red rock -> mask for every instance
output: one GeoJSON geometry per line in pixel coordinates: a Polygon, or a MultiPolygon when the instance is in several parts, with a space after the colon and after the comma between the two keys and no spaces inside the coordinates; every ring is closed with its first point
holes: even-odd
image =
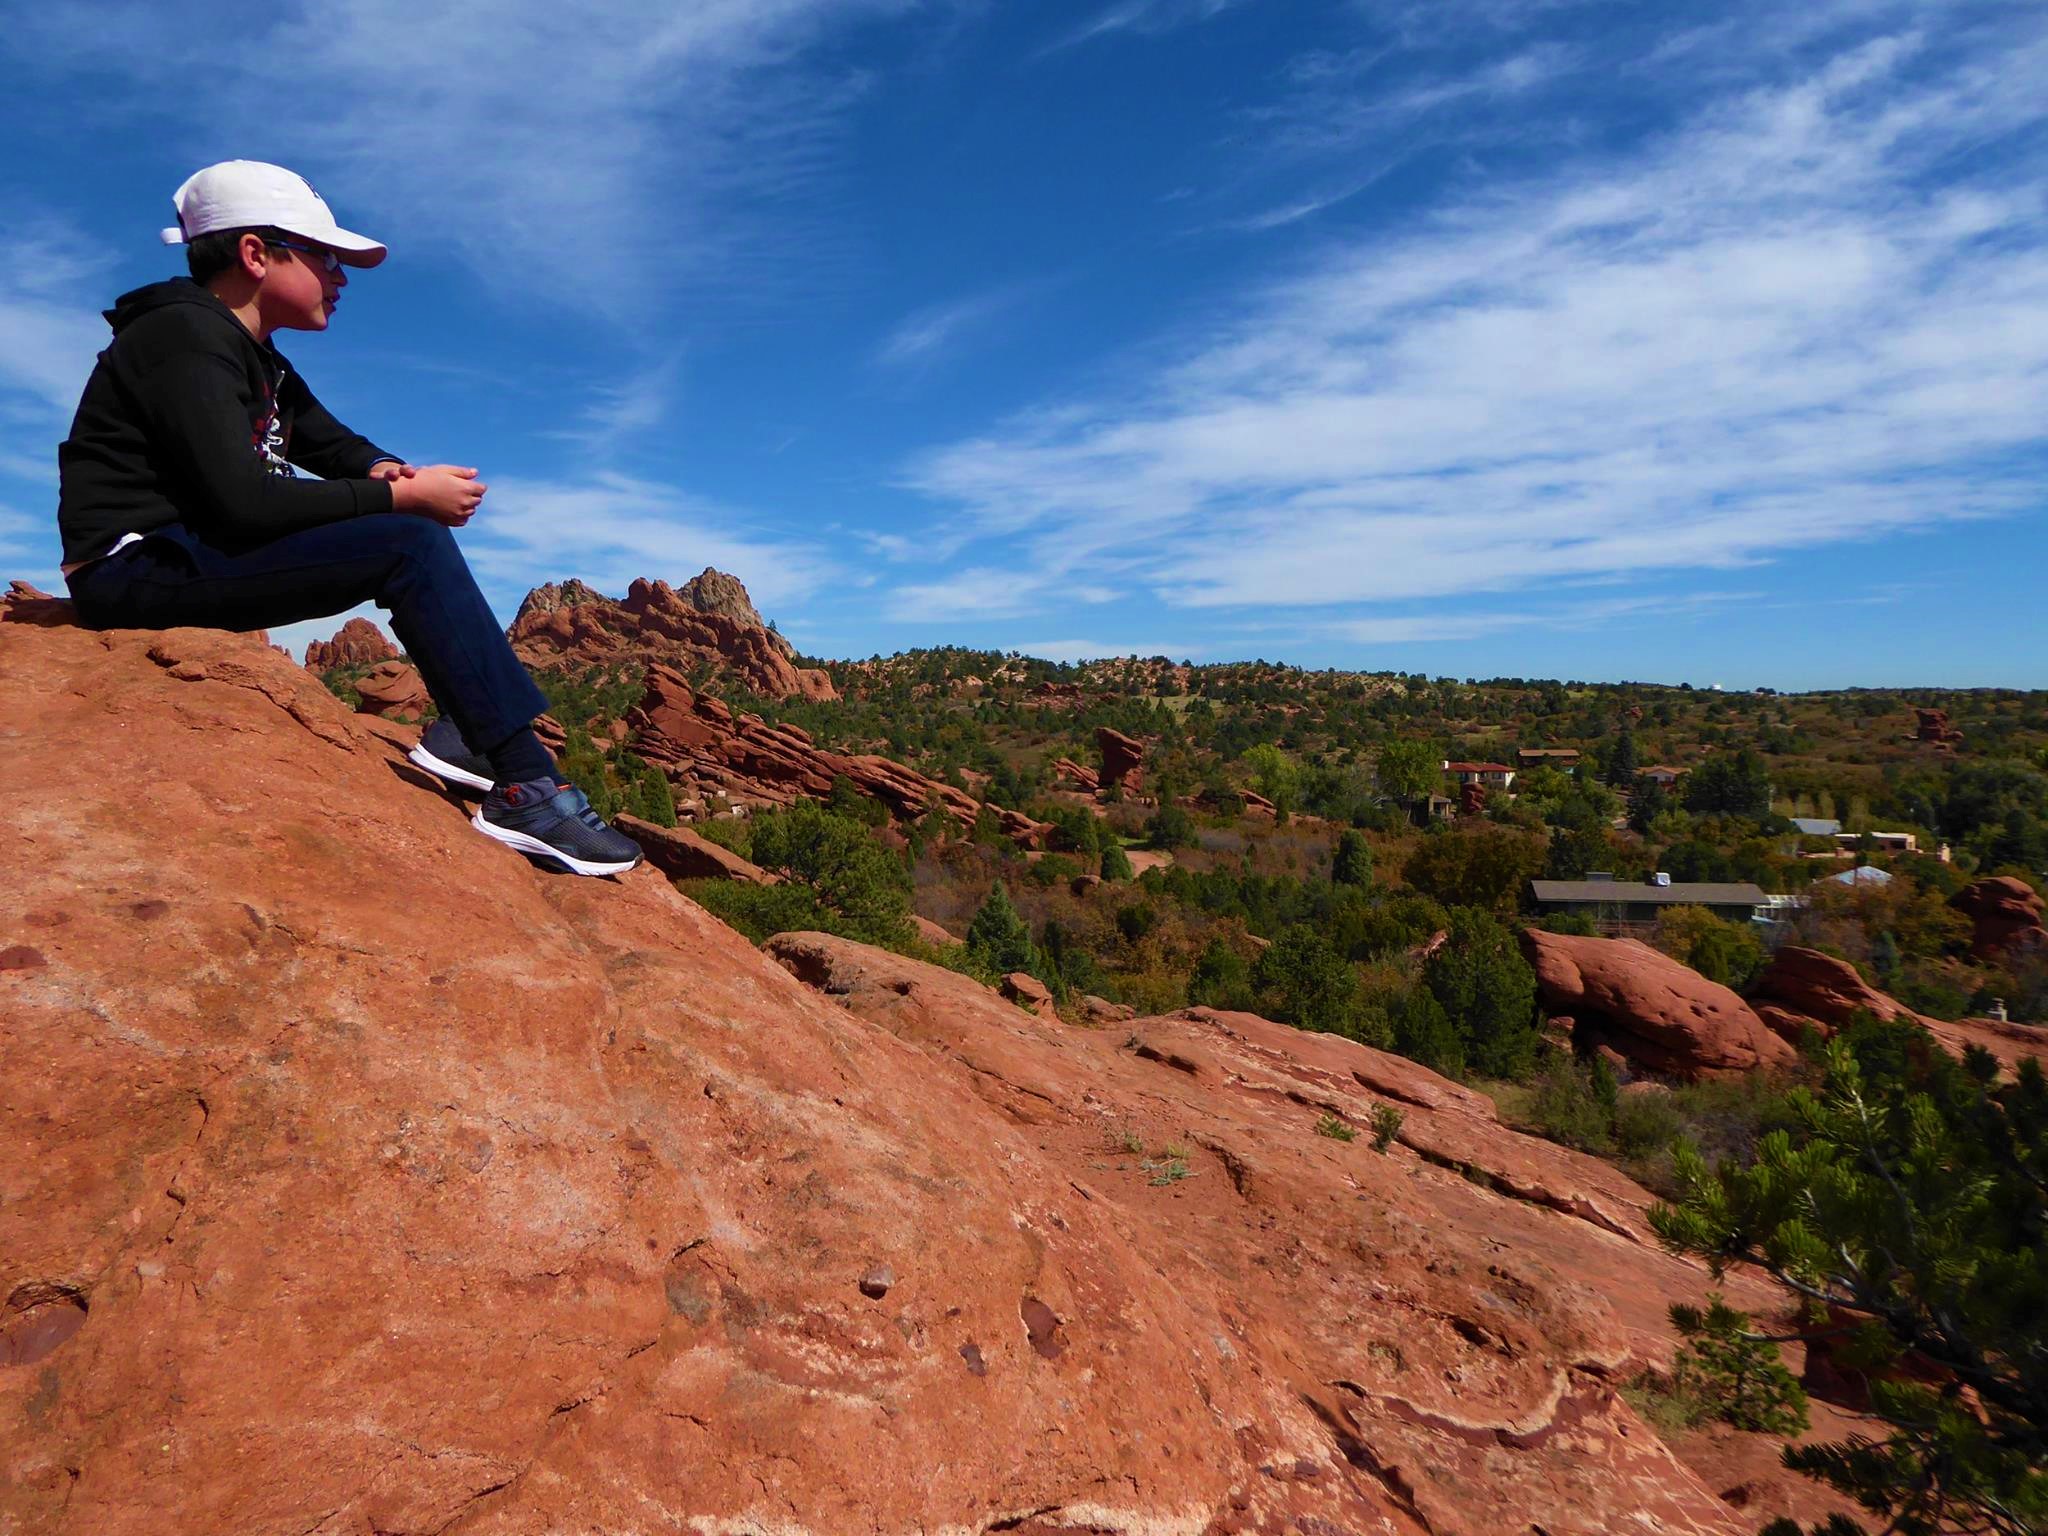
{"type": "Polygon", "coordinates": [[[1104,884],[1101,876],[1094,874],[1082,874],[1072,878],[1069,882],[1070,893],[1078,897],[1085,897],[1104,884]]]}
{"type": "MultiPolygon", "coordinates": [[[[965,793],[883,757],[832,753],[818,748],[795,726],[772,726],[753,714],[736,714],[721,701],[694,691],[679,673],[660,665],[649,667],[643,698],[628,715],[628,725],[638,733],[638,754],[665,772],[683,799],[719,796],[754,804],[785,805],[806,797],[823,800],[836,777],[844,776],[901,820],[917,820],[933,805],[963,828],[972,827],[983,804],[965,793]]],[[[1017,812],[991,807],[1004,834],[1023,846],[1040,846],[1051,828],[1017,812]]]]}
{"type": "MultiPolygon", "coordinates": [[[[1404,1500],[1382,1511],[1399,1532],[1433,1531],[1477,1536],[1531,1529],[1592,1535],[1640,1528],[1748,1532],[1755,1523],[1733,1515],[1603,1388],[1644,1366],[1668,1367],[1675,1344],[1665,1309],[1710,1287],[1704,1270],[1666,1254],[1646,1223],[1650,1195],[1606,1164],[1501,1126],[1489,1099],[1402,1058],[1247,1015],[1200,1009],[1090,1031],[1031,1016],[965,977],[822,934],[784,934],[765,947],[796,975],[924,1053],[1013,1124],[1167,1273],[1223,1297],[1240,1322],[1221,1337],[1246,1364],[1283,1355],[1318,1427],[1282,1448],[1262,1438],[1253,1458],[1265,1469],[1193,1530],[1222,1531],[1224,1514],[1251,1530],[1379,1530],[1382,1518],[1323,1502],[1294,1505],[1287,1520],[1260,1511],[1271,1498],[1324,1500],[1346,1492],[1365,1466],[1400,1467],[1404,1500]],[[1389,1101],[1404,1110],[1399,1140],[1387,1155],[1315,1133],[1324,1115],[1361,1128],[1389,1101]],[[1186,1177],[1161,1179],[1169,1144],[1183,1150],[1186,1177]],[[1150,1054],[1124,1045],[1136,1033],[1150,1054]]],[[[1739,1306],[1782,1317],[1788,1302],[1739,1269],[1728,1276],[1739,1306]]],[[[1774,1468],[1776,1442],[1757,1436],[1759,1478],[1812,1506],[1809,1482],[1774,1468]]],[[[1223,1422],[1244,1422],[1217,1400],[1223,1422]]]]}
{"type": "Polygon", "coordinates": [[[1484,813],[1488,797],[1488,788],[1485,784],[1474,781],[1461,784],[1459,790],[1459,811],[1461,815],[1476,816],[1484,813]]]}
{"type": "Polygon", "coordinates": [[[1008,1000],[1040,1015],[1053,1015],[1054,1001],[1051,992],[1036,978],[1024,972],[1012,972],[1002,978],[1001,993],[1008,1000]]]}
{"type": "Polygon", "coordinates": [[[1077,1006],[1082,1019],[1089,1024],[1102,1025],[1127,1021],[1136,1017],[1136,1010],[1128,1005],[1113,1002],[1093,994],[1081,994],[1077,1006]]]}
{"type": "Polygon", "coordinates": [[[1952,751],[1964,738],[1962,732],[1951,725],[1947,712],[1939,708],[1917,708],[1916,713],[1916,729],[1914,739],[1920,743],[1933,745],[1940,749],[1952,751]]]}
{"type": "Polygon", "coordinates": [[[623,601],[610,599],[576,580],[536,588],[527,595],[508,633],[520,658],[537,669],[567,665],[662,664],[687,668],[703,660],[738,678],[752,691],[775,699],[796,695],[823,700],[839,697],[823,670],[796,668],[788,642],[764,625],[737,579],[709,569],[677,590],[660,581],[635,580],[623,601]]]}
{"type": "Polygon", "coordinates": [[[2038,947],[2048,943],[2048,925],[2043,925],[2043,897],[2023,880],[2005,875],[1974,880],[1950,899],[1950,904],[1973,920],[1972,953],[1982,959],[1999,960],[2015,949],[2038,947]]]}
{"type": "Polygon", "coordinates": [[[1796,1055],[1737,994],[1639,941],[1553,934],[1525,928],[1521,940],[1536,974],[1541,1003],[1547,1012],[1571,1014],[1596,1043],[1610,1044],[1637,1067],[1689,1080],[1794,1064],[1796,1055]]]}
{"type": "Polygon", "coordinates": [[[613,817],[614,824],[641,845],[648,862],[672,879],[717,878],[750,885],[781,884],[782,876],[758,867],[740,855],[684,827],[665,827],[626,812],[613,817]]]}
{"type": "Polygon", "coordinates": [[[1054,760],[1051,766],[1056,775],[1083,792],[1094,794],[1100,787],[1100,777],[1096,771],[1062,757],[1054,760]]]}
{"type": "Polygon", "coordinates": [[[927,943],[941,947],[961,944],[965,942],[941,925],[929,919],[913,914],[909,920],[918,937],[927,943]]]}
{"type": "MultiPolygon", "coordinates": [[[[0,1528],[62,1533],[441,1531],[457,1536],[542,1532],[989,1530],[1482,1532],[1749,1531],[1631,1411],[1613,1384],[1673,1349],[1665,1305],[1704,1297],[1706,1272],[1663,1253],[1641,1224],[1646,1194],[1610,1168],[1502,1128],[1482,1098],[1397,1059],[1240,1015],[1182,1014],[1143,1023],[1145,1039],[1214,1069],[1196,1076],[1120,1048],[1124,1031],[1069,1029],[939,969],[823,941],[823,997],[645,869],[613,882],[547,876],[468,827],[463,808],[393,772],[412,732],[348,712],[311,676],[248,639],[206,630],[97,634],[18,621],[0,606],[0,859],[0,934],[34,931],[44,966],[0,971],[0,1349],[0,1528]],[[1400,1093],[1408,1118],[1389,1153],[1315,1134],[1325,1112],[1355,1122],[1400,1093]],[[1162,1181],[1114,1149],[1115,1128],[1185,1149],[1187,1178],[1162,1181]]],[[[1740,1271],[1725,1286],[1737,1306],[1775,1316],[1777,1296],[1740,1271]]]]}
{"type": "Polygon", "coordinates": [[[1145,752],[1141,742],[1103,725],[1097,729],[1097,743],[1102,758],[1098,784],[1105,789],[1115,786],[1130,792],[1137,789],[1141,783],[1145,752]]]}
{"type": "Polygon", "coordinates": [[[1920,1017],[1865,981],[1849,962],[1806,947],[1786,945],[1778,949],[1752,989],[1752,1000],[1772,1028],[1793,1042],[1808,1025],[1817,1026],[1825,1037],[1860,1010],[1882,1020],[1920,1017]]]}
{"type": "Polygon", "coordinates": [[[329,641],[312,641],[306,647],[305,666],[316,674],[344,667],[365,667],[399,659],[401,653],[377,625],[362,616],[348,619],[329,641]]]}
{"type": "Polygon", "coordinates": [[[433,703],[426,687],[415,668],[401,661],[391,660],[379,663],[354,683],[360,700],[358,707],[360,712],[382,718],[404,717],[418,720],[433,703]]]}
{"type": "Polygon", "coordinates": [[[1917,1024],[1947,1050],[1960,1058],[1972,1044],[1988,1051],[2008,1074],[2017,1069],[2019,1061],[2030,1056],[2048,1064],[2048,1030],[1992,1019],[1940,1020],[1921,1015],[1866,982],[1849,962],[1802,946],[1784,946],[1757,980],[1753,1000],[1769,1028],[1794,1043],[1809,1028],[1827,1037],[1861,1011],[1881,1020],[1902,1019],[1917,1024]]]}

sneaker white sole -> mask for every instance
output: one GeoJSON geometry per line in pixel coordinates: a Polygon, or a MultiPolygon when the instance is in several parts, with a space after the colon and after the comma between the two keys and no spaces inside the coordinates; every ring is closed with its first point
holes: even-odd
{"type": "Polygon", "coordinates": [[[623,862],[594,862],[577,859],[554,848],[533,836],[487,822],[479,811],[472,816],[472,825],[487,836],[525,854],[558,862],[576,874],[587,876],[606,876],[628,872],[640,863],[639,857],[623,862]]]}
{"type": "Polygon", "coordinates": [[[487,792],[493,787],[492,781],[442,760],[421,745],[415,745],[408,753],[409,760],[446,781],[487,792]]]}

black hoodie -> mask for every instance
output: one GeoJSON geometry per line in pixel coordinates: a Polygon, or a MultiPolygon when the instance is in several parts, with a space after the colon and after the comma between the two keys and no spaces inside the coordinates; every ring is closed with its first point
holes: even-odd
{"type": "Polygon", "coordinates": [[[390,456],[344,426],[325,410],[274,346],[258,342],[220,299],[190,279],[173,279],[128,292],[105,315],[115,333],[86,384],[68,439],[59,447],[60,491],[59,521],[66,566],[104,555],[125,533],[146,533],[179,522],[204,542],[230,551],[247,548],[299,529],[393,508],[389,484],[366,478],[371,465],[390,456]],[[293,464],[323,479],[295,479],[293,464]]]}

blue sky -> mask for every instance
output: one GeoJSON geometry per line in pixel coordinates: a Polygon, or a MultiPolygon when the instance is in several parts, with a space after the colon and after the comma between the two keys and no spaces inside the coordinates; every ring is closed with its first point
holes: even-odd
{"type": "Polygon", "coordinates": [[[617,594],[631,578],[730,569],[804,650],[834,657],[953,642],[1067,658],[1127,651],[1414,671],[1781,686],[2048,684],[2048,627],[2038,622],[2048,495],[2048,7],[1865,0],[1681,6],[1608,0],[627,0],[569,8],[550,0],[278,0],[249,15],[140,0],[51,0],[0,35],[0,569],[55,586],[54,457],[115,293],[179,268],[154,236],[191,169],[233,155],[291,164],[393,255],[353,283],[329,333],[279,339],[337,415],[414,460],[477,463],[493,488],[463,542],[504,618],[532,584],[574,575],[617,594]]]}

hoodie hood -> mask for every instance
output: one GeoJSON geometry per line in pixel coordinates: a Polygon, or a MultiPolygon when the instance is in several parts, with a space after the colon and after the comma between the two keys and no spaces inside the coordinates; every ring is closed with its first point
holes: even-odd
{"type": "Polygon", "coordinates": [[[116,336],[142,316],[173,305],[189,304],[214,313],[231,324],[246,338],[248,333],[229,308],[204,286],[187,277],[180,277],[150,284],[121,295],[112,308],[102,312],[116,336]]]}

